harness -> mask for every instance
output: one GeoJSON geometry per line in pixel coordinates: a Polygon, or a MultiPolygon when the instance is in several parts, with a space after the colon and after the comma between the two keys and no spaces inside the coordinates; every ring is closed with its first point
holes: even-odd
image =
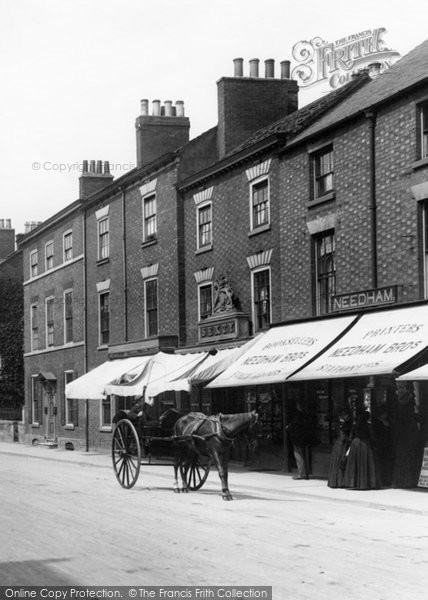
{"type": "Polygon", "coordinates": [[[204,440],[205,441],[213,437],[216,437],[221,440],[230,442],[234,443],[235,438],[230,437],[225,433],[221,419],[221,414],[214,416],[207,416],[200,414],[196,414],[192,416],[196,421],[190,430],[185,432],[186,434],[198,439],[204,440]],[[214,423],[216,431],[208,434],[198,435],[198,431],[205,422],[210,422],[214,423]]]}

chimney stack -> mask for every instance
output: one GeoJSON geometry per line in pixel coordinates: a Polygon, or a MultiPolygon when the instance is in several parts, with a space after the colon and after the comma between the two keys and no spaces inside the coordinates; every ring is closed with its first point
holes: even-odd
{"type": "Polygon", "coordinates": [[[109,161],[94,160],[88,161],[83,159],[82,164],[82,173],[79,179],[79,195],[80,199],[85,199],[107,186],[113,181],[113,177],[110,173],[109,161]]]}
{"type": "Polygon", "coordinates": [[[273,122],[294,112],[298,107],[298,83],[290,78],[290,61],[281,61],[281,78],[274,78],[275,62],[272,58],[265,60],[265,78],[259,77],[259,59],[254,58],[249,61],[249,76],[243,76],[243,58],[235,58],[234,62],[234,77],[222,77],[217,83],[218,91],[218,149],[220,159],[248,138],[257,130],[273,122]]]}
{"type": "Polygon", "coordinates": [[[172,100],[165,100],[163,107],[158,99],[152,101],[152,114],[148,115],[148,100],[141,100],[141,113],[136,120],[137,164],[140,167],[153,161],[165,154],[175,151],[189,141],[190,120],[185,115],[183,101],[177,100],[174,106],[172,100]]]}
{"type": "Polygon", "coordinates": [[[11,219],[0,219],[0,261],[5,258],[15,250],[15,231],[11,228],[11,219]]]}

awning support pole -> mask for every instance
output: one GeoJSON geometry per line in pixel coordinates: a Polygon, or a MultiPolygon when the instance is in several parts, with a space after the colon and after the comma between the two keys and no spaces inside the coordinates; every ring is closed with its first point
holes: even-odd
{"type": "Polygon", "coordinates": [[[87,398],[85,401],[85,428],[86,448],[86,452],[89,452],[89,402],[87,398]]]}

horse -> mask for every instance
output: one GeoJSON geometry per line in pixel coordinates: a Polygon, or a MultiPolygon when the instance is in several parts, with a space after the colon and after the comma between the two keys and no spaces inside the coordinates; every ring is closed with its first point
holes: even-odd
{"type": "Polygon", "coordinates": [[[174,458],[174,492],[188,492],[188,486],[181,471],[182,484],[181,490],[178,481],[178,472],[181,465],[190,465],[195,456],[207,458],[215,464],[221,481],[223,500],[229,501],[233,499],[228,487],[228,467],[229,455],[232,444],[238,436],[251,432],[258,419],[258,414],[254,411],[251,412],[232,414],[220,414],[213,416],[207,416],[202,413],[193,412],[183,416],[179,416],[173,426],[173,437],[176,443],[176,452],[174,458]]]}

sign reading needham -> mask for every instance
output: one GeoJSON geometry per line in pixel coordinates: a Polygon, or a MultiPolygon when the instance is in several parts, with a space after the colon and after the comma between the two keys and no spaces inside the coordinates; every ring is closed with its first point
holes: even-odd
{"type": "Polygon", "coordinates": [[[283,382],[287,377],[305,364],[341,334],[356,320],[356,316],[343,316],[335,318],[311,321],[281,326],[272,328],[256,342],[253,346],[218,377],[206,387],[210,388],[240,386],[283,382]]]}
{"type": "Polygon", "coordinates": [[[400,308],[363,314],[353,327],[325,352],[307,366],[288,379],[291,380],[314,380],[330,378],[392,374],[404,363],[428,347],[428,305],[400,308]]]}

